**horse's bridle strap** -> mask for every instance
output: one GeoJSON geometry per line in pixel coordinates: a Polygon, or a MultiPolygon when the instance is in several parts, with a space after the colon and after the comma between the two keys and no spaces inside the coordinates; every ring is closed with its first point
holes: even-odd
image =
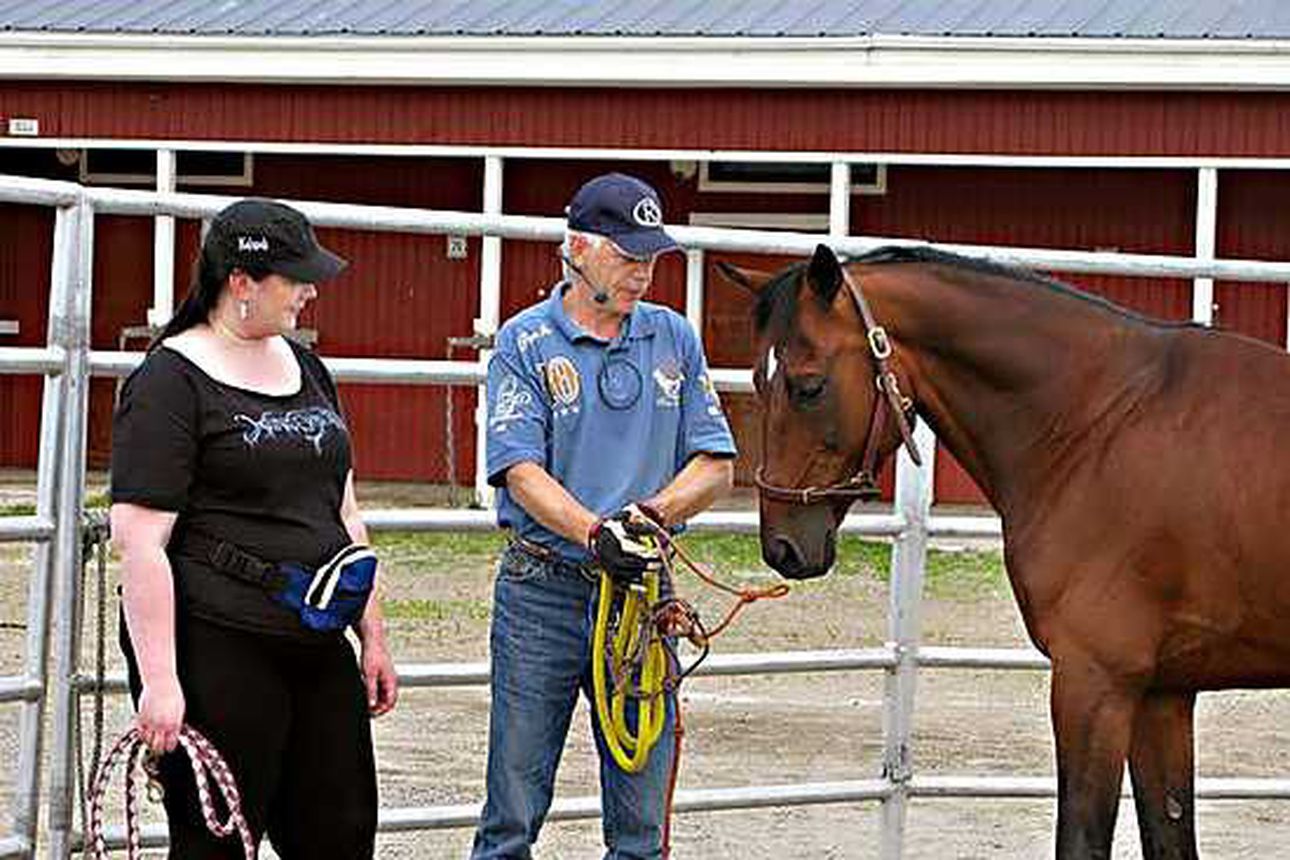
{"type": "MultiPolygon", "coordinates": [[[[913,437],[912,429],[906,416],[906,402],[900,391],[898,379],[890,366],[892,351],[890,341],[884,328],[878,324],[870,309],[859,283],[853,279],[844,267],[840,265],[841,275],[850,295],[860,314],[869,346],[876,365],[876,383],[895,417],[902,441],[914,463],[921,466],[922,461],[913,437]]],[[[862,462],[862,472],[870,470],[875,466],[870,457],[876,457],[875,425],[879,423],[876,417],[871,422],[870,433],[865,458],[862,462]]],[[[881,400],[875,407],[875,417],[882,407],[881,400]]]]}
{"type": "Polygon", "coordinates": [[[906,412],[912,406],[900,391],[898,378],[890,364],[893,352],[886,330],[876,321],[860,286],[840,264],[843,281],[860,315],[870,353],[874,361],[876,387],[881,393],[871,413],[860,470],[847,481],[822,487],[793,488],[771,484],[766,481],[760,467],[754,475],[754,482],[763,496],[806,506],[820,501],[872,499],[879,495],[875,473],[878,450],[888,410],[893,414],[903,443],[915,465],[923,465],[906,412]]]}
{"type": "Polygon", "coordinates": [[[861,471],[845,482],[822,487],[791,488],[770,484],[763,478],[763,470],[759,468],[754,476],[754,482],[763,496],[797,504],[808,505],[822,501],[850,501],[876,498],[879,491],[873,476],[861,471]]]}

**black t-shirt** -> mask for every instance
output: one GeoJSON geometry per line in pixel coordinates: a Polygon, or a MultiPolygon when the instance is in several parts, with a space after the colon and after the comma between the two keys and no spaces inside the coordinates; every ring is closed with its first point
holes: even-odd
{"type": "Polygon", "coordinates": [[[301,388],[294,394],[276,397],[217,382],[181,353],[165,347],[155,348],[125,382],[114,419],[110,491],[112,500],[179,513],[167,550],[176,582],[177,611],[231,626],[310,640],[336,635],[308,631],[291,611],[273,601],[267,590],[214,569],[206,557],[185,549],[185,536],[195,530],[233,544],[267,562],[292,561],[317,567],[350,541],[339,514],[351,458],[348,431],[341,416],[335,386],[321,361],[310,350],[291,344],[301,370],[301,388]]]}

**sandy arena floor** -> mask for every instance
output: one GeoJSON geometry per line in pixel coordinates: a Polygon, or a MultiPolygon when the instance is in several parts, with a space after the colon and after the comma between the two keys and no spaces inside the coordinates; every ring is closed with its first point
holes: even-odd
{"type": "MultiPolygon", "coordinates": [[[[856,672],[768,677],[699,678],[688,681],[683,693],[687,733],[680,788],[711,788],[873,778],[881,764],[882,674],[856,672]]],[[[1052,749],[1047,718],[1047,677],[1039,672],[926,671],[920,675],[913,755],[917,773],[1051,775],[1052,749]]],[[[483,687],[406,690],[398,709],[376,723],[382,805],[390,808],[479,802],[486,746],[487,692],[483,687]]],[[[675,860],[877,858],[878,804],[857,804],[680,815],[673,824],[675,860]]],[[[386,598],[420,610],[390,621],[391,644],[400,663],[486,660],[491,565],[396,549],[385,557],[386,598]]],[[[867,646],[880,643],[885,631],[886,587],[870,573],[843,570],[799,587],[785,600],[755,605],[716,646],[719,653],[867,646]]],[[[911,804],[905,856],[919,860],[1051,858],[1053,802],[1045,800],[922,800],[911,804]]],[[[1199,767],[1202,776],[1284,776],[1290,772],[1290,692],[1235,692],[1203,696],[1199,709],[1199,767]]],[[[1290,855],[1290,807],[1283,802],[1212,801],[1198,804],[1203,857],[1273,859],[1290,855]]],[[[957,595],[951,581],[923,606],[924,637],[929,643],[1011,646],[1026,645],[1011,595],[968,590],[957,595]]],[[[2,545],[0,554],[0,673],[18,672],[25,636],[26,579],[32,551],[24,545],[2,545]]],[[[472,832],[464,829],[380,837],[380,858],[466,858],[472,832]]],[[[549,823],[535,853],[540,860],[591,860],[602,853],[597,822],[549,823]]],[[[559,779],[559,797],[595,794],[595,763],[585,710],[575,721],[559,779]]],[[[0,761],[6,810],[15,763],[16,708],[0,710],[0,761]]],[[[1131,801],[1122,804],[1114,858],[1140,858],[1131,801]]],[[[129,723],[125,700],[108,700],[107,735],[115,738],[129,723]]],[[[116,669],[114,588],[109,613],[109,665],[116,669]]],[[[368,494],[364,504],[382,507],[402,499],[379,492],[368,494]]],[[[10,485],[0,485],[0,504],[24,497],[10,485]]],[[[87,626],[85,667],[92,667],[93,629],[87,626]]],[[[681,589],[698,593],[692,580],[681,589]]]]}

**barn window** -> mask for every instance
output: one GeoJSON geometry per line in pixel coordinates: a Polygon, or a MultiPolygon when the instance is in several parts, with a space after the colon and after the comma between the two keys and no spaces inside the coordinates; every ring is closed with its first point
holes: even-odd
{"type": "MultiPolygon", "coordinates": [[[[831,165],[826,163],[710,161],[699,164],[698,188],[700,192],[767,193],[829,193],[830,187],[831,165]]],[[[851,192],[862,194],[884,194],[886,190],[886,164],[852,163],[851,167],[851,192]]]]}
{"type": "MultiPolygon", "coordinates": [[[[79,161],[80,181],[87,184],[133,185],[156,186],[156,151],[141,149],[81,149],[79,161]]],[[[176,180],[178,185],[216,187],[248,187],[252,184],[253,158],[251,153],[183,150],[175,152],[176,180]]]]}

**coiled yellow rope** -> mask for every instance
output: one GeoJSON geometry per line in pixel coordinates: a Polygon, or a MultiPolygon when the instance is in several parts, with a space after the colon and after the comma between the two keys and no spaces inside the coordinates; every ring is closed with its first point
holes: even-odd
{"type": "Polygon", "coordinates": [[[593,632],[593,691],[597,715],[605,743],[618,766],[627,773],[639,772],[647,763],[650,753],[662,735],[666,720],[667,653],[651,612],[660,595],[660,572],[645,572],[642,584],[626,586],[616,584],[607,573],[601,572],[596,622],[593,632]],[[611,626],[614,633],[609,643],[611,626]]]}

